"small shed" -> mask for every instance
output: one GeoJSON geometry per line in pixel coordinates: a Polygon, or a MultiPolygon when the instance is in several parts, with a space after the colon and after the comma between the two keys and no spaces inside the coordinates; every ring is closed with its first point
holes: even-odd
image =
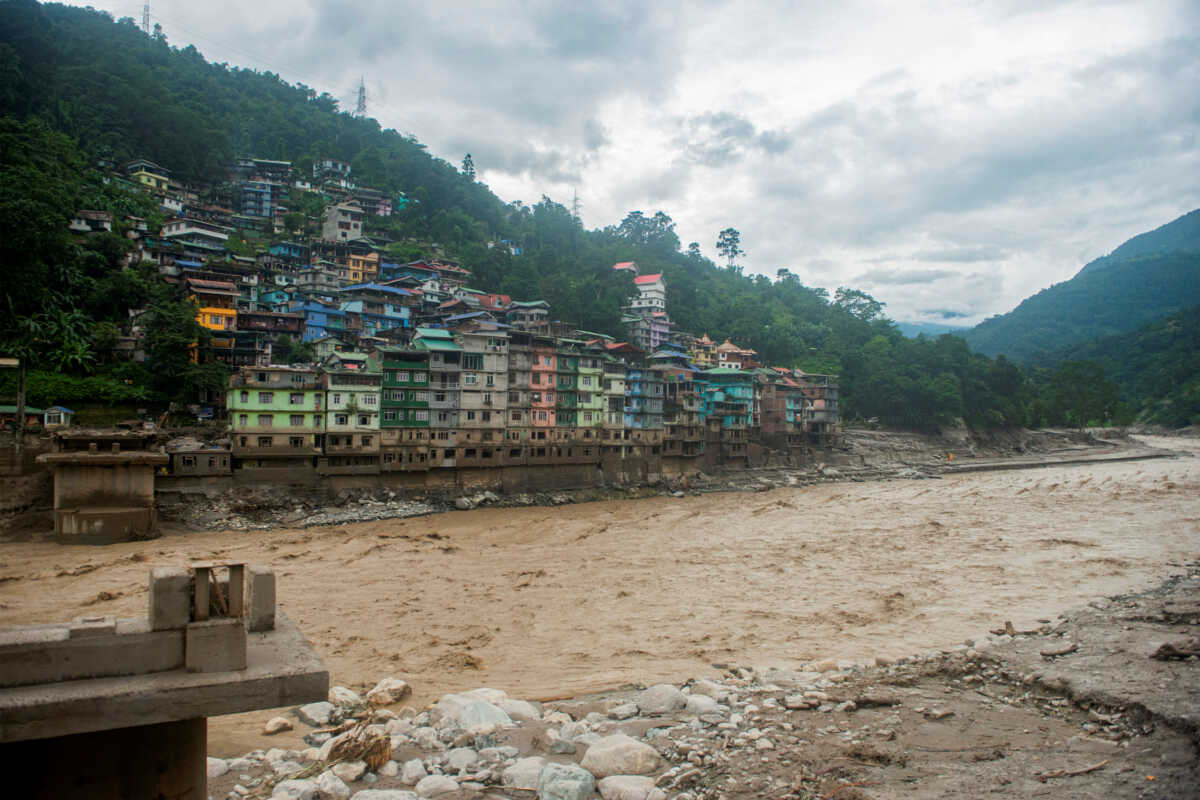
{"type": "MultiPolygon", "coordinates": [[[[17,426],[17,407],[13,405],[0,405],[0,430],[14,430],[17,426]]],[[[26,404],[25,409],[23,427],[36,427],[39,423],[43,410],[26,404]]]]}
{"type": "Polygon", "coordinates": [[[74,412],[70,409],[60,406],[52,406],[44,410],[43,415],[43,424],[46,429],[70,426],[74,412]]]}

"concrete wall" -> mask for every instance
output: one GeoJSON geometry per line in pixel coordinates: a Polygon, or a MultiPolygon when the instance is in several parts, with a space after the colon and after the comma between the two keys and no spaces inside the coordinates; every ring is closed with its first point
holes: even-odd
{"type": "Polygon", "coordinates": [[[95,466],[82,463],[78,464],[59,464],[55,465],[54,500],[55,508],[61,508],[90,505],[119,506],[150,506],[153,502],[155,482],[153,466],[148,464],[108,464],[95,466]]]}

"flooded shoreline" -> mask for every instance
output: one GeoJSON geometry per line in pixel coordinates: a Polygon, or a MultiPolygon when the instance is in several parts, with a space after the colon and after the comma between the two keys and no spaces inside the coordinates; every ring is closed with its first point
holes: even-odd
{"type": "MultiPolygon", "coordinates": [[[[554,508],[490,509],[296,530],[168,534],[157,541],[92,548],[18,542],[0,548],[0,625],[51,621],[82,614],[141,615],[145,607],[145,577],[148,566],[217,559],[276,565],[280,606],[306,633],[330,669],[333,682],[359,689],[394,674],[414,684],[417,705],[448,691],[489,685],[523,697],[559,697],[619,686],[712,674],[714,662],[793,667],[808,660],[889,658],[956,644],[1010,619],[1020,628],[1102,596],[1146,587],[1200,552],[1200,460],[1177,458],[948,475],[939,480],[830,483],[760,492],[606,501],[554,508]]],[[[253,724],[235,717],[210,720],[213,752],[245,752],[253,724]]],[[[1161,445],[1195,451],[1196,440],[1172,440],[1161,445]]]]}

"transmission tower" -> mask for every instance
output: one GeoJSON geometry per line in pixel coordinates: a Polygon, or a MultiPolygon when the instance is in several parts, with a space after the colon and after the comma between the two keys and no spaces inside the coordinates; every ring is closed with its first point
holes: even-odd
{"type": "Polygon", "coordinates": [[[367,106],[365,84],[363,78],[360,77],[360,85],[357,94],[357,101],[354,116],[359,117],[365,117],[367,113],[367,106]]]}
{"type": "Polygon", "coordinates": [[[145,34],[150,35],[150,3],[146,2],[143,7],[142,20],[142,29],[145,34]]]}
{"type": "Polygon", "coordinates": [[[578,196],[577,189],[573,187],[572,215],[576,220],[580,220],[581,206],[578,196]]]}

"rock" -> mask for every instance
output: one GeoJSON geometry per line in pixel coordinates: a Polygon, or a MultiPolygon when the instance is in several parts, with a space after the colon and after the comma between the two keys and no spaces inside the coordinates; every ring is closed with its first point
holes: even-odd
{"type": "Polygon", "coordinates": [[[857,710],[857,706],[853,700],[846,700],[836,705],[834,710],[838,712],[852,712],[857,710]]]}
{"type": "Polygon", "coordinates": [[[459,787],[457,782],[451,778],[443,775],[430,775],[419,781],[415,788],[417,796],[423,798],[433,798],[443,795],[458,792],[459,787]]]}
{"type": "Polygon", "coordinates": [[[686,699],[685,711],[689,714],[699,715],[715,711],[718,705],[716,700],[712,697],[700,694],[693,694],[686,699]]]}
{"type": "Polygon", "coordinates": [[[399,766],[397,762],[393,760],[389,760],[379,768],[378,773],[379,777],[397,777],[399,774],[399,766]]]}
{"type": "Polygon", "coordinates": [[[222,776],[229,772],[229,765],[224,759],[209,757],[207,759],[207,777],[211,780],[222,776]]]}
{"type": "Polygon", "coordinates": [[[363,790],[355,793],[350,800],[418,800],[418,796],[412,792],[404,790],[363,790]]]}
{"type": "Polygon", "coordinates": [[[467,730],[488,725],[509,725],[513,723],[509,715],[497,706],[485,700],[472,700],[455,715],[459,726],[467,730]]]}
{"type": "Polygon", "coordinates": [[[599,781],[598,786],[601,797],[605,800],[666,800],[667,794],[656,787],[653,779],[647,776],[608,776],[599,781]]]}
{"type": "Polygon", "coordinates": [[[610,718],[618,720],[623,720],[631,718],[638,714],[638,707],[636,703],[622,703],[610,709],[608,714],[610,718]]]}
{"type": "Polygon", "coordinates": [[[265,724],[261,734],[266,735],[274,735],[286,731],[293,730],[293,725],[289,720],[283,717],[273,717],[265,724]]]}
{"type": "Polygon", "coordinates": [[[367,700],[377,705],[391,705],[411,695],[411,688],[407,682],[395,677],[386,677],[379,681],[367,694],[367,700]]]}
{"type": "Polygon", "coordinates": [[[471,748],[462,747],[452,749],[447,753],[445,766],[446,770],[460,773],[468,770],[478,762],[479,758],[477,752],[471,748]]]}
{"type": "Polygon", "coordinates": [[[660,761],[658,753],[651,747],[624,734],[618,733],[603,738],[591,745],[583,757],[581,764],[584,768],[600,778],[616,775],[637,775],[648,774],[657,768],[660,761]]]}
{"type": "Polygon", "coordinates": [[[783,702],[785,709],[792,710],[807,709],[811,707],[809,700],[802,695],[786,695],[783,702]]]}
{"type": "Polygon", "coordinates": [[[664,714],[679,710],[685,707],[687,699],[679,689],[670,684],[660,684],[651,687],[640,693],[636,702],[641,712],[647,714],[664,714]]]}
{"type": "Polygon", "coordinates": [[[353,691],[343,686],[334,686],[329,690],[328,699],[333,705],[351,709],[356,709],[362,707],[364,703],[360,695],[353,691]]]}
{"type": "Polygon", "coordinates": [[[471,499],[464,497],[458,497],[454,502],[455,508],[459,510],[472,510],[475,506],[471,499]]]}
{"type": "Polygon", "coordinates": [[[313,727],[324,727],[331,722],[336,709],[332,703],[323,701],[307,704],[297,709],[297,715],[301,722],[313,727]]]}
{"type": "Polygon", "coordinates": [[[499,502],[500,498],[494,493],[490,491],[484,491],[482,494],[482,498],[484,502],[495,503],[499,502]]]}
{"type": "Polygon", "coordinates": [[[282,777],[299,772],[303,769],[302,765],[296,761],[290,759],[270,762],[270,765],[275,774],[282,777]]]}
{"type": "Polygon", "coordinates": [[[585,800],[595,791],[595,778],[589,771],[574,764],[566,764],[550,763],[545,766],[540,773],[537,785],[537,800],[585,800]]]}
{"type": "Polygon", "coordinates": [[[331,768],[332,773],[345,782],[350,783],[361,779],[367,770],[367,764],[363,761],[353,761],[351,762],[342,762],[335,765],[331,768]]]}
{"type": "Polygon", "coordinates": [[[501,782],[503,786],[517,789],[536,790],[538,786],[538,781],[546,762],[543,757],[534,757],[520,758],[511,766],[504,770],[501,776],[501,782]]]}
{"type": "Polygon", "coordinates": [[[427,772],[421,759],[412,759],[405,762],[401,770],[400,781],[406,784],[414,785],[427,776],[427,772]]]}
{"type": "Polygon", "coordinates": [[[319,788],[316,782],[311,780],[285,780],[275,785],[272,796],[273,800],[317,800],[319,788]]]}
{"type": "Polygon", "coordinates": [[[550,753],[562,755],[571,755],[575,754],[577,747],[574,741],[564,738],[559,734],[553,734],[548,748],[550,753]]]}
{"type": "Polygon", "coordinates": [[[702,679],[694,682],[690,688],[692,696],[701,695],[707,696],[719,701],[730,694],[730,689],[723,685],[707,679],[702,679]]]}
{"type": "Polygon", "coordinates": [[[503,698],[494,704],[507,714],[513,720],[520,722],[536,722],[542,720],[542,713],[540,708],[534,704],[526,701],[503,698]]]}
{"type": "Polygon", "coordinates": [[[824,660],[812,664],[812,670],[821,673],[837,671],[839,666],[835,660],[824,660]]]}
{"type": "Polygon", "coordinates": [[[350,791],[343,779],[336,774],[335,770],[327,770],[317,777],[316,781],[322,800],[347,800],[350,796],[350,791]]]}
{"type": "Polygon", "coordinates": [[[333,749],[338,743],[347,739],[350,737],[350,732],[345,732],[325,741],[321,746],[318,760],[325,761],[329,760],[333,749]]]}

